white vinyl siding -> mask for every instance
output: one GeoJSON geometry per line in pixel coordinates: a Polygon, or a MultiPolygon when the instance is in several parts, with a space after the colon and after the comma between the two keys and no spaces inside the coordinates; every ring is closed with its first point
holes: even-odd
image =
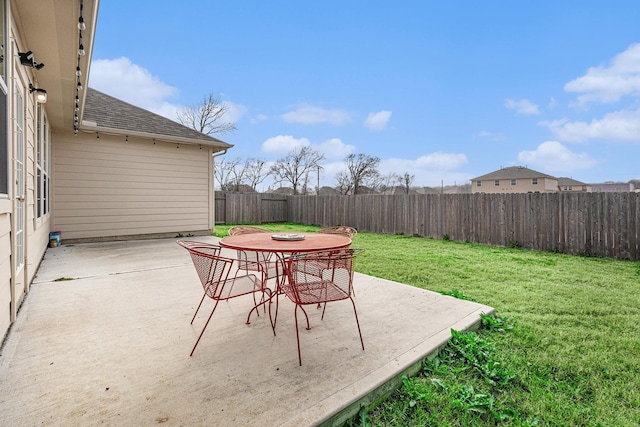
{"type": "Polygon", "coordinates": [[[210,160],[209,150],[195,146],[181,144],[179,149],[173,144],[136,139],[103,135],[97,140],[95,135],[81,134],[57,138],[54,144],[52,210],[54,217],[53,230],[62,232],[62,239],[74,239],[172,233],[201,232],[209,229],[211,211],[210,160]]]}

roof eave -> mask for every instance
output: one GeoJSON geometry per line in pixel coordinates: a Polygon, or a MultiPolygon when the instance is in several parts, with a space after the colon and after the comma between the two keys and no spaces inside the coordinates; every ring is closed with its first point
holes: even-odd
{"type": "Polygon", "coordinates": [[[86,121],[84,121],[80,127],[80,132],[91,132],[102,133],[106,135],[112,135],[136,137],[140,138],[165,142],[177,143],[193,145],[201,145],[214,148],[223,149],[228,149],[233,147],[233,145],[214,138],[210,140],[199,139],[179,137],[162,134],[157,134],[145,132],[125,130],[121,129],[99,126],[86,121]]]}

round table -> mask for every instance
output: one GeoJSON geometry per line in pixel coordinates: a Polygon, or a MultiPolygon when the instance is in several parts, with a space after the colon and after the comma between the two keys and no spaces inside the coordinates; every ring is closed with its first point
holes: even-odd
{"type": "Polygon", "coordinates": [[[345,236],[338,234],[308,233],[275,233],[258,233],[244,234],[224,237],[219,241],[220,246],[231,249],[263,252],[286,253],[314,252],[317,251],[339,249],[347,247],[351,245],[351,239],[345,236]],[[301,240],[276,240],[271,236],[280,236],[290,234],[301,235],[305,238],[301,240]]]}

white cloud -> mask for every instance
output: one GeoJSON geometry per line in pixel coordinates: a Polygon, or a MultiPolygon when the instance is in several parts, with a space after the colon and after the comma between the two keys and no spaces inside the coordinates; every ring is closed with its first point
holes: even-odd
{"type": "MultiPolygon", "coordinates": [[[[158,78],[152,75],[148,70],[133,63],[126,56],[115,59],[100,59],[92,61],[90,80],[90,87],[124,101],[176,121],[176,112],[186,107],[168,101],[167,98],[173,98],[179,95],[178,89],[164,83],[158,78]]],[[[227,112],[223,120],[234,123],[240,120],[247,110],[245,106],[227,101],[223,101],[227,108],[227,112]]]]}
{"type": "Polygon", "coordinates": [[[533,151],[523,151],[518,154],[518,159],[520,162],[535,166],[551,172],[557,172],[565,175],[572,171],[590,168],[598,163],[588,153],[574,153],[557,141],[548,141],[541,144],[533,151]]]}
{"type": "Polygon", "coordinates": [[[535,115],[540,114],[539,110],[537,105],[526,99],[519,100],[509,99],[505,99],[505,107],[512,110],[515,110],[517,114],[522,115],[535,115]]]}
{"type": "Polygon", "coordinates": [[[223,104],[228,108],[224,116],[223,121],[232,123],[236,123],[243,117],[247,110],[247,107],[241,104],[236,104],[229,101],[224,101],[223,104]]]}
{"type": "Polygon", "coordinates": [[[389,111],[383,110],[376,113],[369,113],[368,117],[364,120],[364,126],[371,130],[378,131],[386,129],[389,121],[393,112],[389,111]]]}
{"type": "Polygon", "coordinates": [[[578,121],[571,122],[566,119],[558,120],[551,122],[543,122],[542,124],[549,127],[557,139],[564,141],[581,142],[590,139],[604,139],[614,141],[625,141],[640,142],[640,109],[634,111],[628,110],[623,110],[606,114],[603,118],[598,120],[594,119],[590,122],[578,121]]]}
{"type": "Polygon", "coordinates": [[[446,185],[451,185],[455,184],[460,185],[464,184],[470,180],[471,175],[461,172],[455,171],[459,168],[469,162],[465,154],[457,153],[451,153],[435,152],[430,154],[421,156],[416,159],[404,159],[392,158],[380,160],[380,172],[385,175],[391,173],[402,175],[406,172],[410,174],[415,175],[414,184],[421,186],[439,186],[442,182],[446,185]]]}
{"type": "Polygon", "coordinates": [[[266,121],[268,118],[268,116],[264,114],[258,114],[258,115],[250,119],[250,123],[252,124],[256,124],[260,122],[266,121]]]}
{"type": "Polygon", "coordinates": [[[346,110],[337,109],[329,110],[305,104],[298,107],[296,110],[285,113],[281,117],[285,122],[290,123],[312,124],[323,123],[327,123],[335,125],[340,125],[353,121],[350,115],[346,110]]]}
{"type": "Polygon", "coordinates": [[[290,135],[279,135],[266,139],[262,145],[262,151],[268,153],[279,155],[284,155],[295,149],[304,146],[310,146],[315,150],[325,155],[325,159],[343,159],[348,155],[354,152],[356,147],[352,145],[345,144],[338,138],[332,138],[319,144],[312,144],[308,138],[296,138],[290,135]]]}
{"type": "Polygon", "coordinates": [[[290,135],[278,135],[278,136],[269,138],[263,142],[262,147],[262,151],[269,153],[278,154],[286,154],[292,150],[303,146],[307,146],[311,145],[310,141],[306,138],[295,138],[290,135]]]}
{"type": "Polygon", "coordinates": [[[640,42],[632,45],[623,52],[615,56],[608,67],[599,66],[589,68],[586,74],[567,83],[564,87],[565,91],[579,93],[576,104],[581,105],[591,102],[611,103],[620,100],[623,96],[628,95],[636,97],[640,95],[640,42]]]}
{"type": "Polygon", "coordinates": [[[314,147],[317,150],[324,154],[326,159],[343,159],[347,157],[351,153],[355,152],[356,147],[352,145],[345,144],[338,138],[332,138],[326,141],[325,141],[314,147]]]}
{"type": "Polygon", "coordinates": [[[478,132],[474,134],[474,137],[486,139],[493,141],[503,141],[505,138],[503,134],[493,132],[484,130],[478,132]]]}
{"type": "Polygon", "coordinates": [[[132,104],[175,120],[175,113],[179,106],[166,101],[167,98],[176,97],[179,90],[164,83],[154,76],[147,70],[133,63],[126,56],[115,59],[100,59],[92,61],[90,80],[90,87],[132,104]]]}
{"type": "Polygon", "coordinates": [[[548,108],[549,110],[553,110],[556,107],[557,103],[556,99],[553,97],[552,96],[548,104],[548,108]]]}

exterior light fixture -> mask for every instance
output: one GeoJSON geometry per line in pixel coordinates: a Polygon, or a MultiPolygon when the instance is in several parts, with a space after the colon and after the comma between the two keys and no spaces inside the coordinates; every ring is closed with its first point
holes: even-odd
{"type": "Polygon", "coordinates": [[[31,85],[30,83],[29,88],[30,93],[36,92],[36,98],[37,102],[42,104],[47,102],[47,93],[45,89],[39,88],[34,87],[32,83],[31,85]]]}
{"type": "Polygon", "coordinates": [[[78,22],[78,29],[82,31],[86,29],[85,20],[84,22],[83,13],[83,3],[81,0],[80,5],[80,14],[78,22]]]}
{"type": "Polygon", "coordinates": [[[80,81],[78,81],[77,85],[77,89],[80,90],[84,89],[83,88],[83,87],[80,81]]]}
{"type": "Polygon", "coordinates": [[[25,52],[19,52],[18,54],[20,58],[20,61],[22,65],[32,67],[36,69],[37,70],[39,70],[44,67],[44,63],[37,63],[35,59],[34,55],[32,51],[29,51],[25,52]]]}

